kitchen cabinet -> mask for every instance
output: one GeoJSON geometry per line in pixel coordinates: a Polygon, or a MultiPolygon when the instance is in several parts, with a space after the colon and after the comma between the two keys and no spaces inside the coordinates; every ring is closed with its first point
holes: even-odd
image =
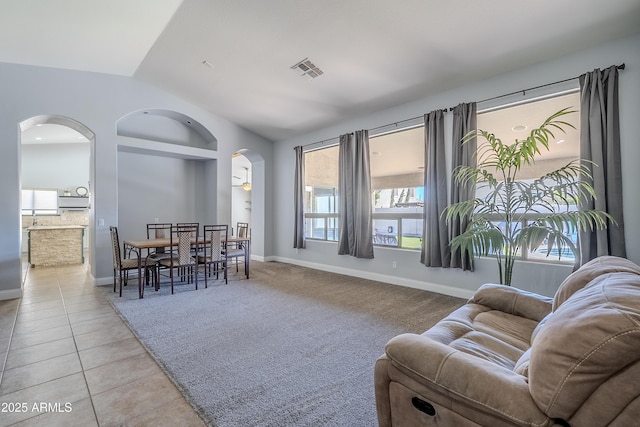
{"type": "Polygon", "coordinates": [[[83,196],[58,196],[58,210],[83,210],[89,208],[89,197],[83,196]]]}

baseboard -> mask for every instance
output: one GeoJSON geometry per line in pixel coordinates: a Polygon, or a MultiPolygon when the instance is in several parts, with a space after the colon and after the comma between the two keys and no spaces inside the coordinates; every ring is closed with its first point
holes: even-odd
{"type": "Polygon", "coordinates": [[[277,257],[268,257],[268,261],[273,261],[287,263],[309,268],[341,274],[371,280],[428,291],[460,298],[467,299],[474,295],[475,290],[462,289],[451,286],[421,281],[376,273],[317,263],[275,256],[277,257]]]}
{"type": "Polygon", "coordinates": [[[0,300],[6,300],[20,298],[22,297],[22,290],[21,288],[18,288],[14,289],[4,290],[0,291],[0,300]]]}
{"type": "Polygon", "coordinates": [[[113,277],[109,276],[110,277],[94,278],[94,286],[100,286],[113,285],[113,277]]]}

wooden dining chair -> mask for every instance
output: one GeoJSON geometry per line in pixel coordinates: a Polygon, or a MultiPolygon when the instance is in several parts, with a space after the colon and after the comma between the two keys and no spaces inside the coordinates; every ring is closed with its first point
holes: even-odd
{"type": "Polygon", "coordinates": [[[211,277],[212,272],[216,274],[216,279],[219,278],[219,274],[222,269],[224,277],[225,284],[228,284],[228,270],[227,249],[228,225],[203,225],[204,241],[203,250],[198,257],[198,263],[204,266],[205,289],[208,287],[207,277],[211,277]]]}
{"type": "Polygon", "coordinates": [[[116,292],[116,282],[118,277],[119,281],[119,295],[121,298],[123,284],[127,285],[128,273],[129,271],[138,269],[138,258],[123,258],[122,253],[120,249],[120,245],[117,226],[110,226],[110,232],[112,245],[113,263],[113,276],[114,292],[116,292]]]}
{"type": "Polygon", "coordinates": [[[199,253],[199,240],[198,227],[191,225],[177,225],[171,226],[170,235],[170,240],[171,256],[160,260],[159,264],[168,269],[171,283],[171,293],[174,294],[174,278],[177,269],[181,280],[188,283],[195,282],[195,289],[198,290],[198,259],[193,253],[199,253]]]}

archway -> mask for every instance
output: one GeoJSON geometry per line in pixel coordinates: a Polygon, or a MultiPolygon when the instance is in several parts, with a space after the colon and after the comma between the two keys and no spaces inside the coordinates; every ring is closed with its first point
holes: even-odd
{"type": "Polygon", "coordinates": [[[94,257],[93,243],[94,227],[93,210],[91,204],[93,191],[94,173],[93,163],[95,135],[90,129],[81,123],[68,117],[52,115],[43,115],[30,118],[19,123],[20,133],[20,150],[19,184],[22,198],[20,202],[23,253],[26,251],[25,228],[33,225],[37,221],[39,225],[60,226],[76,225],[85,227],[85,237],[82,244],[82,252],[89,258],[83,260],[91,264],[94,257]],[[35,201],[36,188],[39,195],[45,194],[52,205],[41,211],[34,205],[26,205],[30,194],[35,201]],[[27,213],[32,217],[24,221],[27,213]]]}
{"type": "MultiPolygon", "coordinates": [[[[266,249],[265,245],[267,229],[265,221],[267,204],[266,197],[266,175],[264,158],[257,152],[247,149],[242,149],[235,152],[232,156],[232,164],[237,166],[232,168],[232,186],[240,183],[239,187],[231,188],[237,193],[242,192],[250,194],[250,197],[243,197],[239,204],[234,199],[236,195],[232,192],[232,205],[239,209],[248,209],[250,220],[241,222],[249,222],[251,229],[251,251],[252,259],[263,261],[265,260],[266,249]],[[250,191],[243,190],[241,185],[245,182],[250,183],[250,191]],[[236,176],[240,176],[241,180],[235,179],[236,176]]],[[[232,211],[232,224],[234,228],[238,221],[233,216],[232,211]]]]}

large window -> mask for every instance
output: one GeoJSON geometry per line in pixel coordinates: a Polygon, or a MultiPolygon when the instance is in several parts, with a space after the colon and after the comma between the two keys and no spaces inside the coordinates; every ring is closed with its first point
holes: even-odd
{"type": "MultiPolygon", "coordinates": [[[[578,110],[580,105],[579,92],[575,91],[570,93],[513,106],[509,106],[479,113],[477,117],[477,126],[494,134],[505,143],[513,142],[517,139],[523,139],[527,137],[533,128],[538,127],[547,117],[564,108],[570,107],[577,112],[563,117],[564,121],[571,123],[576,129],[567,128],[565,133],[554,130],[555,140],[550,141],[549,151],[542,149],[534,164],[522,167],[521,172],[517,179],[521,181],[531,181],[568,163],[573,160],[578,159],[580,154],[579,141],[579,125],[580,115],[578,110]]],[[[548,257],[547,242],[543,242],[536,250],[531,251],[521,248],[521,256],[525,259],[549,261],[574,262],[574,256],[568,248],[561,253],[554,247],[548,257]]],[[[476,196],[481,198],[486,190],[480,182],[476,189],[476,196]]],[[[577,245],[577,232],[567,230],[567,234],[577,245]]],[[[568,208],[572,210],[578,210],[575,205],[568,208]]]]}
{"type": "MultiPolygon", "coordinates": [[[[424,126],[419,126],[377,136],[370,137],[370,147],[373,219],[373,240],[375,245],[411,249],[420,249],[422,240],[424,192],[423,186],[424,166],[424,126]]],[[[337,241],[339,237],[338,210],[338,168],[339,146],[334,146],[305,153],[305,239],[337,241]]]]}
{"type": "Polygon", "coordinates": [[[339,237],[338,228],[338,166],[339,146],[334,146],[326,148],[305,152],[305,238],[310,239],[337,241],[339,237]]]}
{"type": "Polygon", "coordinates": [[[424,184],[424,126],[418,126],[370,138],[370,147],[374,241],[375,245],[414,249],[420,249],[423,229],[424,184]]]}

